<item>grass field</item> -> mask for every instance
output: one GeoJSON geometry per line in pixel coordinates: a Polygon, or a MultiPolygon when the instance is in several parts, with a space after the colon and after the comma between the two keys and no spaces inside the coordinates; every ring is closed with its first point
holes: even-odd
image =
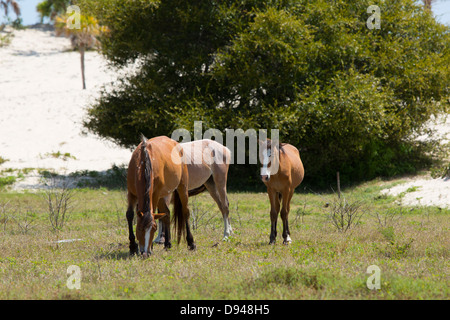
{"type": "Polygon", "coordinates": [[[270,225],[268,199],[266,193],[228,193],[234,234],[228,242],[221,241],[223,230],[222,218],[217,207],[206,193],[190,199],[191,217],[194,228],[193,233],[197,247],[196,251],[189,251],[184,241],[167,252],[159,245],[155,245],[153,255],[148,259],[129,256],[127,225],[125,215],[125,191],[98,189],[76,189],[73,200],[73,208],[65,225],[56,232],[49,221],[47,204],[41,193],[0,192],[0,299],[449,299],[449,221],[450,210],[439,208],[411,208],[398,206],[396,198],[380,195],[380,189],[398,182],[376,180],[342,191],[348,202],[361,204],[357,214],[362,214],[346,232],[339,231],[331,222],[330,213],[337,198],[336,194],[296,193],[293,198],[289,217],[292,242],[288,247],[282,244],[280,219],[276,246],[268,246],[270,225]],[[380,290],[369,290],[366,283],[369,276],[367,269],[371,264],[380,267],[380,290]],[[71,274],[66,271],[70,265],[79,266],[81,289],[69,289],[67,283],[71,274]],[[76,241],[56,243],[68,239],[81,239],[76,241]]]}

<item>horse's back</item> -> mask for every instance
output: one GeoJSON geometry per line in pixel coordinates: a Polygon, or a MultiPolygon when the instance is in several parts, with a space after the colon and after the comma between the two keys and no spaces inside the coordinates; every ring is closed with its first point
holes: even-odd
{"type": "Polygon", "coordinates": [[[184,154],[184,160],[187,166],[189,174],[189,188],[190,190],[201,186],[209,179],[211,175],[218,174],[220,175],[227,174],[228,170],[228,165],[230,162],[230,156],[231,152],[224,146],[218,142],[208,139],[203,139],[179,144],[183,148],[184,154]]]}
{"type": "Polygon", "coordinates": [[[177,146],[178,142],[166,136],[160,136],[149,139],[146,144],[150,144],[152,149],[156,149],[155,151],[159,152],[163,157],[167,157],[167,155],[170,159],[173,148],[177,146]]]}
{"type": "Polygon", "coordinates": [[[183,168],[185,165],[182,160],[183,153],[183,149],[179,147],[181,145],[171,138],[164,136],[159,136],[148,140],[147,145],[150,145],[151,155],[151,161],[155,162],[154,167],[159,179],[164,181],[164,184],[167,184],[170,190],[171,185],[177,185],[183,174],[183,168]]]}
{"type": "Polygon", "coordinates": [[[215,159],[215,163],[221,164],[225,164],[228,166],[230,163],[231,157],[231,153],[230,149],[216,141],[208,139],[204,139],[204,140],[209,148],[214,152],[215,159]]]}
{"type": "Polygon", "coordinates": [[[231,152],[229,148],[214,140],[208,139],[204,139],[200,140],[196,140],[189,142],[181,143],[183,150],[193,159],[195,154],[202,154],[203,156],[203,151],[207,148],[214,152],[218,158],[223,158],[224,162],[229,164],[231,156],[231,152]]]}
{"type": "MultiPolygon", "coordinates": [[[[165,192],[173,190],[181,181],[183,173],[182,151],[178,152],[172,152],[179,144],[174,140],[166,136],[158,136],[150,139],[146,142],[150,160],[155,183],[161,186],[163,193],[165,192]]],[[[136,183],[138,183],[138,169],[140,166],[140,152],[142,145],[142,141],[134,151],[131,158],[128,169],[127,182],[128,189],[132,194],[136,194],[136,183]]]]}

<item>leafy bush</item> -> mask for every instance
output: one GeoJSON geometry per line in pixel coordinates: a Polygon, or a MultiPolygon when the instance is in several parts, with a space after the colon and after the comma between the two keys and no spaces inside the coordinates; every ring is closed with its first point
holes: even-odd
{"type": "Polygon", "coordinates": [[[90,107],[85,126],[95,133],[128,147],[136,146],[140,132],[147,136],[170,135],[174,129],[185,128],[193,132],[193,122],[201,119],[205,128],[228,129],[280,129],[280,140],[299,146],[306,170],[306,180],[324,185],[339,171],[343,183],[383,175],[394,175],[413,171],[427,163],[424,144],[415,143],[410,137],[419,132],[430,117],[446,110],[449,105],[450,28],[436,22],[431,13],[413,0],[404,0],[392,2],[378,1],[275,0],[271,1],[133,1],[124,6],[120,0],[79,0],[80,5],[111,31],[102,38],[103,53],[114,66],[121,67],[139,61],[141,66],[138,71],[121,79],[110,89],[103,89],[100,98],[90,107]],[[379,5],[381,13],[381,28],[370,30],[366,25],[368,5],[379,5]]]}

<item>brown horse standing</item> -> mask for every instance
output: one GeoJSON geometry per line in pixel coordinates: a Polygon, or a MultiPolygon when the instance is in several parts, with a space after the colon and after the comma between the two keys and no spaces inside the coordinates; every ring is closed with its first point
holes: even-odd
{"type": "Polygon", "coordinates": [[[274,143],[269,139],[266,141],[259,141],[260,153],[260,158],[262,158],[261,179],[267,187],[267,191],[269,196],[271,207],[270,215],[271,219],[271,227],[270,240],[269,244],[274,244],[277,233],[277,221],[280,210],[280,202],[282,202],[281,213],[281,217],[283,224],[283,231],[282,235],[284,240],[283,244],[289,244],[291,241],[288,221],[288,217],[290,209],[290,204],[295,188],[300,185],[304,177],[304,169],[298,149],[290,144],[282,143],[283,144],[274,143]]]}
{"type": "MultiPolygon", "coordinates": [[[[130,253],[134,254],[138,249],[133,231],[134,208],[137,204],[137,217],[136,234],[139,244],[140,253],[145,256],[150,255],[154,234],[157,228],[156,219],[163,218],[169,225],[169,210],[163,198],[174,192],[174,223],[178,233],[178,243],[185,226],[186,230],[186,239],[190,249],[195,249],[194,240],[189,228],[188,189],[188,171],[186,165],[182,162],[183,152],[176,141],[164,136],[156,137],[149,140],[142,136],[142,141],[133,153],[129,164],[127,176],[128,200],[128,207],[126,215],[128,220],[130,247],[130,253]],[[179,152],[172,152],[173,148],[178,148],[179,152]],[[157,207],[159,212],[155,214],[157,207]]],[[[170,233],[165,240],[165,247],[170,249],[170,233]]]]}

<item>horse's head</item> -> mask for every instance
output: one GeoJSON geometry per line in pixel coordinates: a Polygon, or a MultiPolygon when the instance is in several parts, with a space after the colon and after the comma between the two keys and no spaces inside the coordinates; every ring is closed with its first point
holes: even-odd
{"type": "Polygon", "coordinates": [[[278,141],[268,139],[266,140],[258,140],[259,144],[259,158],[262,166],[260,175],[263,182],[268,182],[270,179],[270,177],[278,172],[279,164],[279,146],[278,141]]]}
{"type": "Polygon", "coordinates": [[[148,212],[144,213],[140,211],[137,215],[136,236],[138,240],[139,244],[140,252],[144,257],[151,255],[151,251],[154,235],[157,230],[157,225],[156,220],[162,218],[166,213],[160,213],[156,214],[148,212]]]}

